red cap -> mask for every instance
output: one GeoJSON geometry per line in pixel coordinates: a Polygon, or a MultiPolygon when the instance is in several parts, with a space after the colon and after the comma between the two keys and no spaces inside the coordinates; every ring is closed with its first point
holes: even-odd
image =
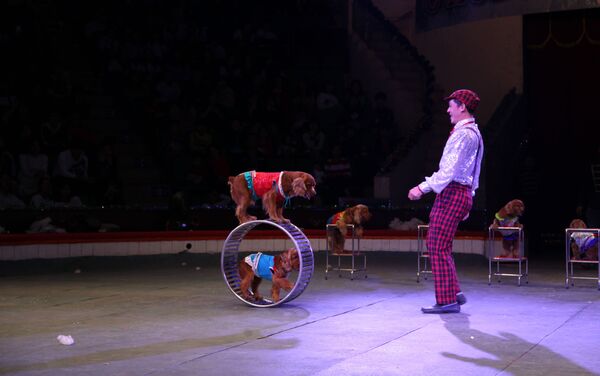
{"type": "Polygon", "coordinates": [[[480,101],[479,96],[474,92],[470,90],[466,89],[462,89],[454,91],[450,96],[443,99],[446,100],[455,99],[463,103],[468,110],[472,112],[476,110],[480,101]]]}

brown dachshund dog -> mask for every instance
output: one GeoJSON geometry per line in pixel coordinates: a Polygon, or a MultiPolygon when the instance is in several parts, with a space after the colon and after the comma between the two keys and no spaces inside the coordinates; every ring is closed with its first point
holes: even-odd
{"type": "Polygon", "coordinates": [[[258,199],[262,199],[262,205],[270,220],[277,222],[289,222],[289,220],[283,217],[283,208],[289,199],[293,197],[302,197],[310,199],[316,195],[316,182],[312,175],[304,172],[296,171],[287,171],[272,173],[249,171],[235,176],[229,177],[229,183],[231,196],[236,205],[236,216],[241,224],[248,221],[256,220],[256,217],[247,214],[247,208],[255,203],[258,199]]]}
{"type": "MultiPolygon", "coordinates": [[[[525,209],[524,204],[521,200],[515,199],[510,201],[499,210],[495,215],[494,221],[491,226],[494,230],[500,227],[516,227],[523,228],[523,225],[519,221],[519,217],[523,215],[525,209]]],[[[519,238],[518,231],[514,230],[499,230],[503,237],[502,244],[503,252],[499,257],[508,258],[519,258],[519,238]]]]}
{"type": "Polygon", "coordinates": [[[351,224],[355,226],[355,233],[358,238],[361,238],[363,234],[363,224],[372,218],[367,205],[360,204],[346,209],[342,212],[337,213],[328,220],[326,224],[334,224],[338,227],[327,232],[327,238],[330,248],[334,254],[344,254],[344,249],[345,241],[347,234],[347,225],[351,224]]]}
{"type": "Polygon", "coordinates": [[[242,297],[247,300],[263,301],[263,297],[259,293],[258,288],[263,279],[267,279],[272,280],[271,297],[274,303],[280,300],[280,290],[283,289],[289,291],[293,288],[293,284],[287,279],[288,274],[293,270],[299,270],[299,256],[297,250],[293,248],[276,255],[272,256],[261,253],[255,253],[248,256],[239,262],[239,272],[241,280],[240,286],[242,297]]]}
{"type": "MultiPolygon", "coordinates": [[[[598,260],[598,240],[594,233],[590,232],[576,232],[571,234],[571,250],[572,258],[578,260],[587,260],[594,261],[598,260]]],[[[573,219],[569,225],[569,228],[588,228],[585,222],[580,219],[573,219]]]]}

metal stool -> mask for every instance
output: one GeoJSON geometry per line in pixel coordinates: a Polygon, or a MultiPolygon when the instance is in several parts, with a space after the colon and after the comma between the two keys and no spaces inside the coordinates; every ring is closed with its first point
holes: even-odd
{"type": "Polygon", "coordinates": [[[488,230],[488,256],[489,264],[488,285],[491,285],[492,276],[497,276],[499,284],[501,281],[500,276],[512,276],[518,278],[518,286],[521,286],[521,279],[524,278],[528,284],[528,259],[524,254],[524,230],[520,227],[498,227],[494,229],[491,225],[488,230]],[[495,239],[495,233],[501,230],[518,231],[519,251],[519,257],[501,257],[497,256],[494,249],[495,239]],[[518,263],[518,273],[500,273],[500,263],[518,263]],[[496,262],[496,271],[492,273],[492,263],[496,262]],[[523,274],[522,265],[525,261],[525,271],[523,274]]]}
{"type": "Polygon", "coordinates": [[[419,283],[421,274],[423,274],[423,278],[427,281],[427,274],[432,274],[431,268],[428,269],[427,266],[429,258],[428,250],[425,250],[424,245],[425,233],[428,231],[429,225],[418,225],[417,230],[417,283],[419,283]]]}
{"type": "Polygon", "coordinates": [[[331,266],[330,268],[329,259],[329,237],[332,231],[339,231],[335,224],[326,224],[326,262],[325,279],[328,279],[328,271],[338,271],[338,276],[341,277],[341,272],[346,271],[350,272],[350,279],[353,280],[355,272],[365,272],[364,278],[367,278],[367,259],[365,253],[360,254],[360,238],[356,238],[355,225],[351,224],[346,225],[348,229],[350,229],[352,235],[351,240],[351,253],[337,254],[333,254],[332,257],[337,257],[337,267],[331,266]],[[351,258],[351,268],[343,268],[341,264],[341,259],[345,257],[351,258]],[[363,267],[357,267],[355,258],[360,256],[363,256],[363,267]]]}
{"type": "Polygon", "coordinates": [[[565,288],[569,289],[569,281],[573,287],[575,283],[571,280],[578,279],[583,279],[596,280],[598,285],[598,290],[600,290],[600,264],[598,260],[579,260],[571,258],[570,246],[572,241],[571,236],[574,233],[594,233],[596,237],[600,237],[600,228],[565,228],[565,239],[566,273],[565,288]],[[598,276],[596,277],[574,276],[573,264],[594,264],[598,265],[598,276]]]}

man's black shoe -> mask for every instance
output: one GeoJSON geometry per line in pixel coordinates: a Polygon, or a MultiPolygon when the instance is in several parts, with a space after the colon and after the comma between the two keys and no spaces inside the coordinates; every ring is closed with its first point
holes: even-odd
{"type": "Polygon", "coordinates": [[[435,304],[434,306],[428,307],[422,307],[421,309],[423,313],[431,313],[435,314],[450,313],[459,313],[460,311],[460,305],[457,303],[452,303],[450,304],[445,305],[435,304]]]}
{"type": "Polygon", "coordinates": [[[461,292],[458,292],[456,296],[457,303],[460,305],[464,305],[467,301],[467,299],[465,295],[461,292]]]}

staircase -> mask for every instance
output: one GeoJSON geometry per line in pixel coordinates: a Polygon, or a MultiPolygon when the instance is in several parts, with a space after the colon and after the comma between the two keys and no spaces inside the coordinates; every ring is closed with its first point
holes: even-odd
{"type": "Polygon", "coordinates": [[[369,92],[384,91],[388,97],[388,102],[393,110],[398,128],[401,134],[406,135],[420,124],[427,126],[429,119],[430,97],[434,79],[432,66],[397,29],[373,4],[370,0],[357,0],[353,2],[352,17],[352,33],[350,39],[350,50],[352,65],[352,72],[355,77],[360,77],[369,92]]]}
{"type": "MultiPolygon", "coordinates": [[[[406,201],[406,194],[410,188],[421,181],[426,174],[430,174],[436,167],[450,127],[444,105],[434,102],[433,98],[443,98],[445,93],[436,84],[432,66],[381,12],[368,0],[357,0],[353,2],[352,19],[352,34],[350,40],[351,59],[353,63],[353,73],[364,81],[369,91],[382,90],[388,94],[390,105],[394,110],[398,128],[403,137],[376,177],[374,190],[376,199],[387,200],[390,205],[396,206],[406,201]]],[[[422,200],[419,205],[428,205],[427,200],[422,200]]]]}

